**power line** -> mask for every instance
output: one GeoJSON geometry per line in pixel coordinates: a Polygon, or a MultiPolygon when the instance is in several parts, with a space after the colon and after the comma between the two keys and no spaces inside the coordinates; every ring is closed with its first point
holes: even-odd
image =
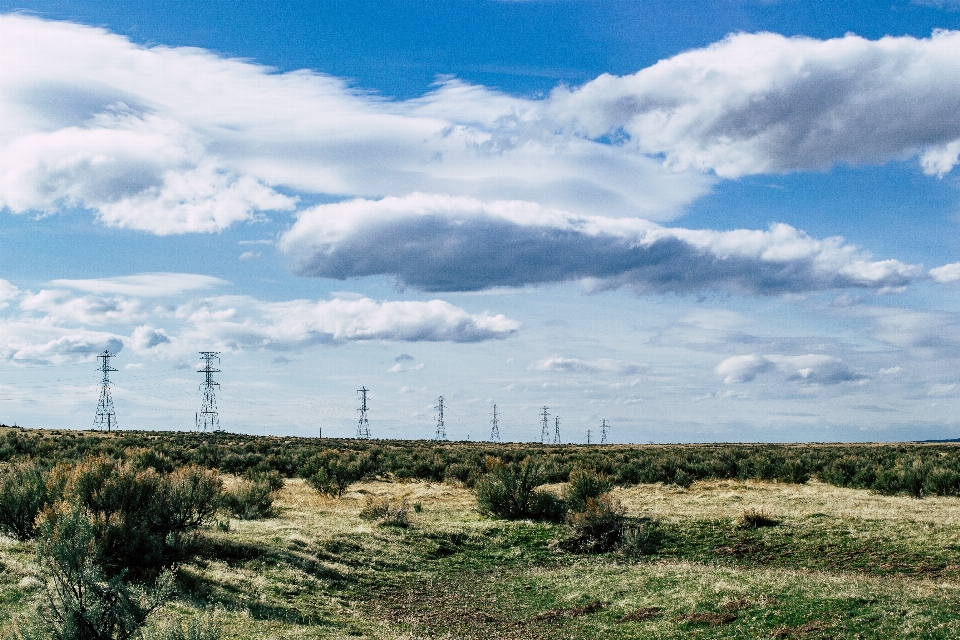
{"type": "Polygon", "coordinates": [[[107,350],[96,357],[102,361],[98,370],[102,372],[101,391],[99,400],[93,424],[94,429],[105,430],[109,432],[117,428],[117,421],[110,388],[109,372],[118,372],[118,370],[109,366],[109,358],[116,357],[107,350]]]}
{"type": "Polygon", "coordinates": [[[205,374],[205,381],[199,386],[203,391],[203,402],[201,410],[195,417],[196,430],[220,432],[221,428],[216,404],[215,389],[220,384],[213,380],[213,373],[217,373],[221,370],[213,368],[212,363],[215,359],[219,365],[219,352],[211,352],[205,351],[199,353],[204,362],[204,368],[197,372],[205,374]]]}
{"type": "Polygon", "coordinates": [[[491,434],[490,438],[491,442],[500,442],[500,437],[498,423],[497,405],[495,403],[493,406],[493,413],[491,434]]]}
{"type": "Polygon", "coordinates": [[[368,390],[365,386],[356,392],[361,394],[361,407],[358,409],[360,416],[358,424],[356,437],[359,439],[363,439],[370,440],[371,436],[368,417],[367,416],[368,409],[367,396],[368,390]]]}

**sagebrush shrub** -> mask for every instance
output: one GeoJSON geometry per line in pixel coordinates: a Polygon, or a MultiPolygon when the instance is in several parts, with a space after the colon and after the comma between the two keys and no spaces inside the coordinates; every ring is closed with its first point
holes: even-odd
{"type": "Polygon", "coordinates": [[[271,487],[269,480],[263,479],[250,480],[241,478],[235,485],[223,494],[222,503],[225,509],[237,518],[247,520],[261,519],[270,517],[274,514],[273,505],[275,494],[271,487]]]}
{"type": "Polygon", "coordinates": [[[410,508],[408,503],[405,499],[396,504],[387,499],[377,499],[368,495],[364,506],[359,515],[363,519],[375,521],[378,525],[385,526],[392,526],[404,528],[408,527],[410,524],[409,512],[410,508]]]}
{"type": "Polygon", "coordinates": [[[606,477],[593,470],[577,466],[571,470],[569,477],[569,486],[566,493],[566,499],[569,509],[573,511],[581,511],[586,508],[587,500],[598,497],[605,493],[609,492],[612,487],[612,482],[606,477]]]}
{"type": "Polygon", "coordinates": [[[551,493],[535,490],[547,481],[541,463],[535,459],[528,457],[519,463],[504,463],[497,459],[488,460],[488,471],[475,485],[479,511],[483,513],[506,519],[531,519],[560,521],[566,512],[566,505],[564,501],[551,493]]]}
{"type": "Polygon", "coordinates": [[[760,509],[752,508],[744,508],[736,522],[736,526],[741,529],[751,529],[776,526],[780,524],[779,520],[772,514],[761,507],[760,509]]]}
{"type": "Polygon", "coordinates": [[[327,450],[307,461],[302,472],[307,481],[320,493],[332,497],[341,497],[349,485],[361,479],[364,474],[360,464],[351,462],[348,458],[332,450],[327,450]]]}
{"type": "Polygon", "coordinates": [[[10,465],[0,471],[0,532],[20,540],[27,540],[35,537],[37,530],[36,519],[49,500],[43,472],[37,464],[29,462],[10,465]]]}
{"type": "Polygon", "coordinates": [[[594,498],[588,498],[583,509],[568,512],[566,520],[572,531],[572,535],[561,543],[561,547],[570,551],[589,553],[607,552],[615,548],[623,541],[625,522],[625,509],[609,492],[594,498]]]}
{"type": "Polygon", "coordinates": [[[50,638],[56,640],[126,640],[136,637],[146,620],[173,592],[173,573],[162,572],[151,589],[144,589],[127,582],[125,570],[110,577],[104,573],[98,561],[99,556],[96,526],[85,505],[61,503],[54,507],[47,507],[40,518],[37,557],[45,583],[46,594],[32,622],[19,632],[22,638],[50,638]]]}
{"type": "Polygon", "coordinates": [[[216,610],[208,608],[204,615],[195,617],[185,624],[177,622],[167,622],[159,624],[143,633],[144,640],[220,640],[223,632],[223,626],[216,610]]]}

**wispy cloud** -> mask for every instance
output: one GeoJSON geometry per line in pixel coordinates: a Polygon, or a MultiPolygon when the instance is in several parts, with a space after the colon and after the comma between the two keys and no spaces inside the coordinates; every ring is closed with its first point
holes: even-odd
{"type": "Polygon", "coordinates": [[[819,354],[810,354],[793,356],[749,354],[727,358],[716,367],[716,374],[723,376],[726,384],[749,383],[759,375],[774,371],[784,374],[788,380],[804,384],[833,385],[864,380],[868,377],[854,371],[840,359],[831,356],[819,354]]]}

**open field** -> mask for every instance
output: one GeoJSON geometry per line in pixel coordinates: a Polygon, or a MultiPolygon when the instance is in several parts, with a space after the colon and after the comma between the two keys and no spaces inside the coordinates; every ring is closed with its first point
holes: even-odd
{"type": "MultiPolygon", "coordinates": [[[[565,534],[565,525],[500,521],[478,515],[474,493],[458,483],[364,481],[351,486],[341,498],[323,497],[302,479],[290,478],[278,494],[276,517],[260,520],[230,520],[229,525],[203,530],[203,552],[177,568],[178,595],[157,617],[188,617],[212,603],[219,607],[227,638],[948,638],[960,637],[960,498],[887,496],[811,482],[802,485],[749,481],[703,481],[686,488],[657,484],[615,488],[631,519],[647,522],[656,535],[644,554],[624,550],[587,556],[562,552],[556,544],[565,534]],[[421,505],[408,527],[379,526],[358,516],[370,496],[421,505]],[[775,526],[742,530],[734,524],[744,508],[762,508],[780,523],[775,526]]],[[[0,623],[6,629],[42,595],[32,542],[0,538],[0,623]]]]}

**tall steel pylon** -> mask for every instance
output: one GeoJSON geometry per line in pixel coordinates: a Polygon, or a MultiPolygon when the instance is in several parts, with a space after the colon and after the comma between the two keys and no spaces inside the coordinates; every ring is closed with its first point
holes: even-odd
{"type": "Polygon", "coordinates": [[[549,424],[548,416],[550,415],[548,412],[548,407],[543,405],[541,416],[542,421],[541,438],[541,444],[548,444],[550,439],[549,424]]]}
{"type": "Polygon", "coordinates": [[[588,429],[586,435],[587,446],[591,444],[591,433],[592,435],[591,429],[588,429]]]}
{"type": "Polygon", "coordinates": [[[608,427],[607,420],[603,419],[601,427],[601,437],[600,444],[607,444],[608,442],[607,438],[608,434],[608,427]]]}
{"type": "Polygon", "coordinates": [[[560,433],[560,420],[559,416],[555,416],[555,428],[553,444],[557,444],[557,445],[561,444],[560,433]]]}
{"type": "Polygon", "coordinates": [[[498,419],[497,406],[495,403],[493,406],[493,417],[491,423],[492,425],[490,438],[491,442],[500,442],[500,437],[498,425],[498,419]]]}
{"type": "Polygon", "coordinates": [[[220,432],[221,428],[216,404],[215,389],[220,384],[213,380],[213,374],[221,371],[213,367],[214,360],[219,364],[219,352],[199,352],[204,363],[204,367],[197,372],[205,374],[204,382],[199,386],[203,393],[203,403],[200,411],[195,417],[195,426],[198,431],[209,431],[220,432]]]}
{"type": "Polygon", "coordinates": [[[367,415],[368,409],[367,394],[369,390],[363,387],[356,392],[361,395],[361,405],[358,411],[360,415],[358,424],[356,437],[359,439],[364,439],[369,440],[371,437],[369,422],[367,415]]]}
{"type": "Polygon", "coordinates": [[[119,371],[109,366],[109,358],[116,357],[107,350],[96,357],[102,360],[98,370],[102,372],[101,391],[99,400],[93,424],[94,429],[112,431],[117,428],[117,421],[110,389],[109,373],[119,371]]]}
{"type": "Polygon", "coordinates": [[[435,438],[438,441],[447,439],[444,421],[444,399],[442,395],[438,399],[438,405],[435,407],[438,411],[435,438]]]}

